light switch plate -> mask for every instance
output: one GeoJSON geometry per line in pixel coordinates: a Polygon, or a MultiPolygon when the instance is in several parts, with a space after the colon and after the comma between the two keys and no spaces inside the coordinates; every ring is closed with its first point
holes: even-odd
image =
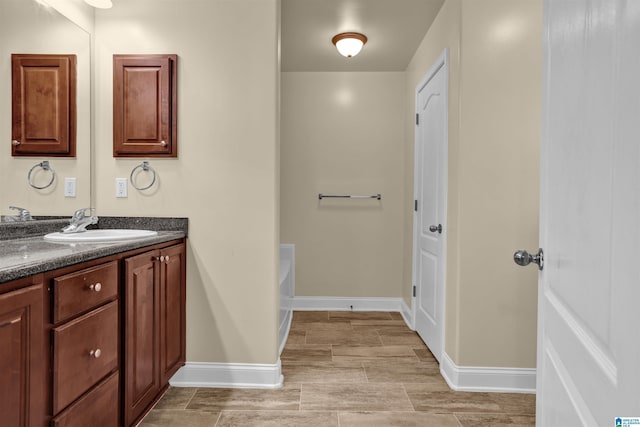
{"type": "Polygon", "coordinates": [[[76,197],[76,182],[77,182],[75,177],[65,177],[64,184],[64,196],[67,197],[72,198],[76,197]]]}
{"type": "Polygon", "coordinates": [[[127,198],[128,196],[127,192],[128,188],[128,182],[127,178],[116,178],[116,198],[127,198]]]}

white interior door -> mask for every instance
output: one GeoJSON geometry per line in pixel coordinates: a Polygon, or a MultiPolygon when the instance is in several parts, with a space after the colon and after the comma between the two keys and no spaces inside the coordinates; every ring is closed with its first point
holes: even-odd
{"type": "Polygon", "coordinates": [[[416,102],[417,121],[416,126],[415,159],[415,191],[416,209],[414,219],[414,281],[416,288],[414,303],[415,325],[417,331],[436,358],[440,360],[443,349],[444,324],[445,253],[446,231],[447,140],[447,56],[445,51],[417,87],[416,102]]]}
{"type": "Polygon", "coordinates": [[[545,252],[545,265],[540,275],[537,390],[537,424],[541,426],[617,426],[616,417],[640,417],[640,272],[637,253],[640,238],[640,0],[595,0],[561,1],[545,0],[545,49],[541,186],[541,245],[545,252]]]}

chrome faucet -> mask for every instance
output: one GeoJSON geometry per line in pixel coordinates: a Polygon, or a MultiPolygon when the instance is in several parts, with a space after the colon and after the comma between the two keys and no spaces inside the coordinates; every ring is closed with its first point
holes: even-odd
{"type": "Polygon", "coordinates": [[[14,206],[9,206],[9,209],[16,210],[18,211],[18,214],[14,216],[7,216],[5,217],[5,221],[12,222],[17,222],[28,221],[32,220],[31,214],[30,213],[27,209],[14,206]]]}
{"type": "Polygon", "coordinates": [[[95,208],[84,208],[75,211],[70,220],[70,224],[61,230],[62,233],[75,233],[82,232],[86,231],[86,227],[93,224],[97,224],[98,220],[98,216],[92,215],[86,215],[87,210],[90,214],[95,211],[95,208]]]}

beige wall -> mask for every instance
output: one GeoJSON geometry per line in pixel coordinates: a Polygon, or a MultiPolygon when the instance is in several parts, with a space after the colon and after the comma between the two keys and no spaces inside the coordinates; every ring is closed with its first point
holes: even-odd
{"type": "Polygon", "coordinates": [[[402,213],[405,202],[403,195],[403,149],[405,108],[404,103],[404,72],[287,72],[282,74],[281,240],[296,245],[296,296],[397,297],[401,294],[402,254],[402,213]],[[382,200],[317,199],[319,194],[382,194],[382,200]]]}
{"type": "MultiPolygon", "coordinates": [[[[407,96],[412,99],[416,84],[444,47],[450,48],[449,165],[446,331],[445,350],[456,364],[464,366],[535,367],[537,270],[517,268],[511,259],[514,251],[520,247],[536,249],[538,240],[538,150],[540,137],[542,17],[542,2],[529,0],[447,0],[408,68],[407,96]]],[[[412,155],[407,154],[405,181],[408,195],[413,193],[412,155]]],[[[404,266],[405,298],[409,295],[411,271],[410,257],[406,257],[404,266]]],[[[409,154],[413,149],[413,126],[408,126],[406,146],[409,154]]],[[[405,225],[405,249],[412,232],[410,223],[405,225]]]]}
{"type": "Polygon", "coordinates": [[[278,221],[278,77],[279,0],[129,0],[114,2],[113,9],[96,12],[95,168],[94,172],[95,202],[99,215],[186,216],[190,219],[187,282],[187,360],[202,362],[275,363],[277,359],[278,303],[277,273],[278,221]],[[116,53],[170,53],[178,55],[178,133],[179,155],[178,159],[151,159],[149,164],[157,170],[159,181],[152,191],[141,193],[129,187],[129,198],[115,199],[115,177],[127,177],[141,159],[113,159],[112,151],[112,55],[116,53]]]}
{"type": "MultiPolygon", "coordinates": [[[[93,9],[78,1],[64,3],[63,11],[74,19],[74,23],[51,8],[30,0],[1,0],[0,5],[0,104],[0,145],[0,214],[16,214],[7,207],[13,205],[29,209],[33,215],[71,215],[75,209],[91,206],[90,184],[91,142],[90,122],[91,118],[91,60],[91,35],[75,23],[77,22],[90,30],[93,17],[93,9]],[[75,54],[77,61],[76,101],[77,119],[76,158],[47,157],[11,157],[11,53],[56,54],[75,54]],[[56,173],[56,179],[48,189],[38,190],[28,186],[27,179],[29,169],[43,160],[48,160],[56,173]],[[77,181],[77,194],[75,198],[64,198],[64,177],[75,177],[77,181]]],[[[35,185],[44,186],[51,180],[51,174],[36,167],[31,177],[35,185]]]]}

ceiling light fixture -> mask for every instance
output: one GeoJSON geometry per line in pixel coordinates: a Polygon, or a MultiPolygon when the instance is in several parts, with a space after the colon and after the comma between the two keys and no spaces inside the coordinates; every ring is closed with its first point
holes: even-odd
{"type": "Polygon", "coordinates": [[[361,33],[351,32],[346,32],[335,35],[332,39],[332,42],[336,47],[340,54],[348,58],[350,58],[358,54],[364,45],[367,41],[367,37],[361,33]]]}
{"type": "Polygon", "coordinates": [[[113,5],[111,0],[83,0],[88,4],[96,8],[104,9],[108,9],[112,7],[113,5]]]}

